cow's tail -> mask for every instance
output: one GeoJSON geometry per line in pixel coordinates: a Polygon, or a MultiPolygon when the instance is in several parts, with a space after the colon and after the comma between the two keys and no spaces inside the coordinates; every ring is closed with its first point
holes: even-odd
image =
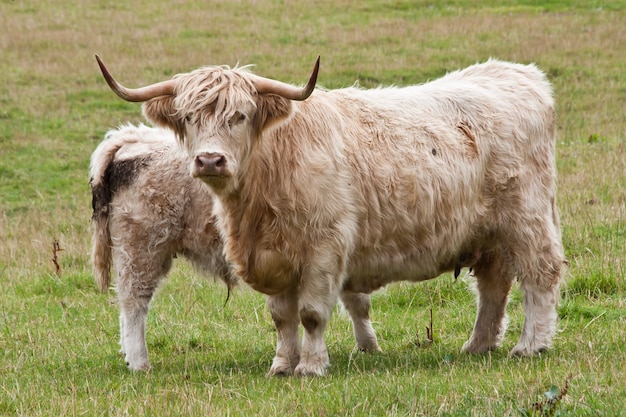
{"type": "Polygon", "coordinates": [[[117,152],[124,146],[137,142],[137,136],[128,133],[131,127],[108,131],[104,139],[92,154],[90,166],[90,184],[92,192],[92,226],[93,230],[92,239],[92,250],[91,257],[95,282],[100,291],[106,291],[111,285],[112,249],[112,241],[109,226],[110,205],[113,194],[110,182],[110,171],[117,152]]]}

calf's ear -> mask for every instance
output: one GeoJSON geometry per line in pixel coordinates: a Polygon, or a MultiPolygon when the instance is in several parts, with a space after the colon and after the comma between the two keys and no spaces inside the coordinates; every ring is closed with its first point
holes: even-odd
{"type": "Polygon", "coordinates": [[[259,132],[288,117],[292,111],[292,101],[281,96],[266,94],[268,95],[260,95],[257,104],[257,110],[255,114],[253,122],[255,131],[259,132]]]}
{"type": "Polygon", "coordinates": [[[143,103],[143,116],[155,125],[163,128],[172,129],[179,139],[185,138],[185,125],[183,120],[177,116],[173,105],[175,96],[160,96],[143,103]]]}

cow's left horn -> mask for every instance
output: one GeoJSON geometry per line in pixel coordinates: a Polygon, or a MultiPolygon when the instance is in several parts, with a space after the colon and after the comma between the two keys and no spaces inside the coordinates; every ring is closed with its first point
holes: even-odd
{"type": "Polygon", "coordinates": [[[255,76],[253,82],[256,89],[259,94],[275,94],[291,100],[301,101],[307,99],[312,93],[316,84],[320,62],[320,56],[318,56],[311,75],[307,83],[304,87],[296,87],[292,85],[278,81],[266,78],[255,76]]]}
{"type": "Polygon", "coordinates": [[[175,80],[168,80],[143,87],[135,89],[130,89],[123,86],[116,81],[105,66],[100,58],[96,53],[95,57],[103,75],[110,88],[122,99],[131,102],[144,102],[156,97],[161,96],[174,95],[175,80]]]}

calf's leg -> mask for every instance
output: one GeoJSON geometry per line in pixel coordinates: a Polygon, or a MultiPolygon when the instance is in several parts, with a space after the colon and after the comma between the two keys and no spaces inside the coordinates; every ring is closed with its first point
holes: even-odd
{"type": "Polygon", "coordinates": [[[144,248],[116,248],[116,268],[118,272],[117,287],[120,310],[120,337],[121,351],[130,370],[149,370],[150,366],[145,336],[146,319],[150,302],[160,280],[165,276],[171,265],[171,254],[148,253],[144,248]]]}

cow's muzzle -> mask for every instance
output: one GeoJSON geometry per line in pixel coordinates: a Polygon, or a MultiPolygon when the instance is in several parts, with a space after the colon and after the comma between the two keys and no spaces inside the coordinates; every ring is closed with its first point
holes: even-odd
{"type": "Polygon", "coordinates": [[[191,175],[194,177],[224,177],[229,176],[227,165],[227,160],[224,154],[216,153],[208,153],[201,153],[195,156],[191,169],[191,175]]]}

